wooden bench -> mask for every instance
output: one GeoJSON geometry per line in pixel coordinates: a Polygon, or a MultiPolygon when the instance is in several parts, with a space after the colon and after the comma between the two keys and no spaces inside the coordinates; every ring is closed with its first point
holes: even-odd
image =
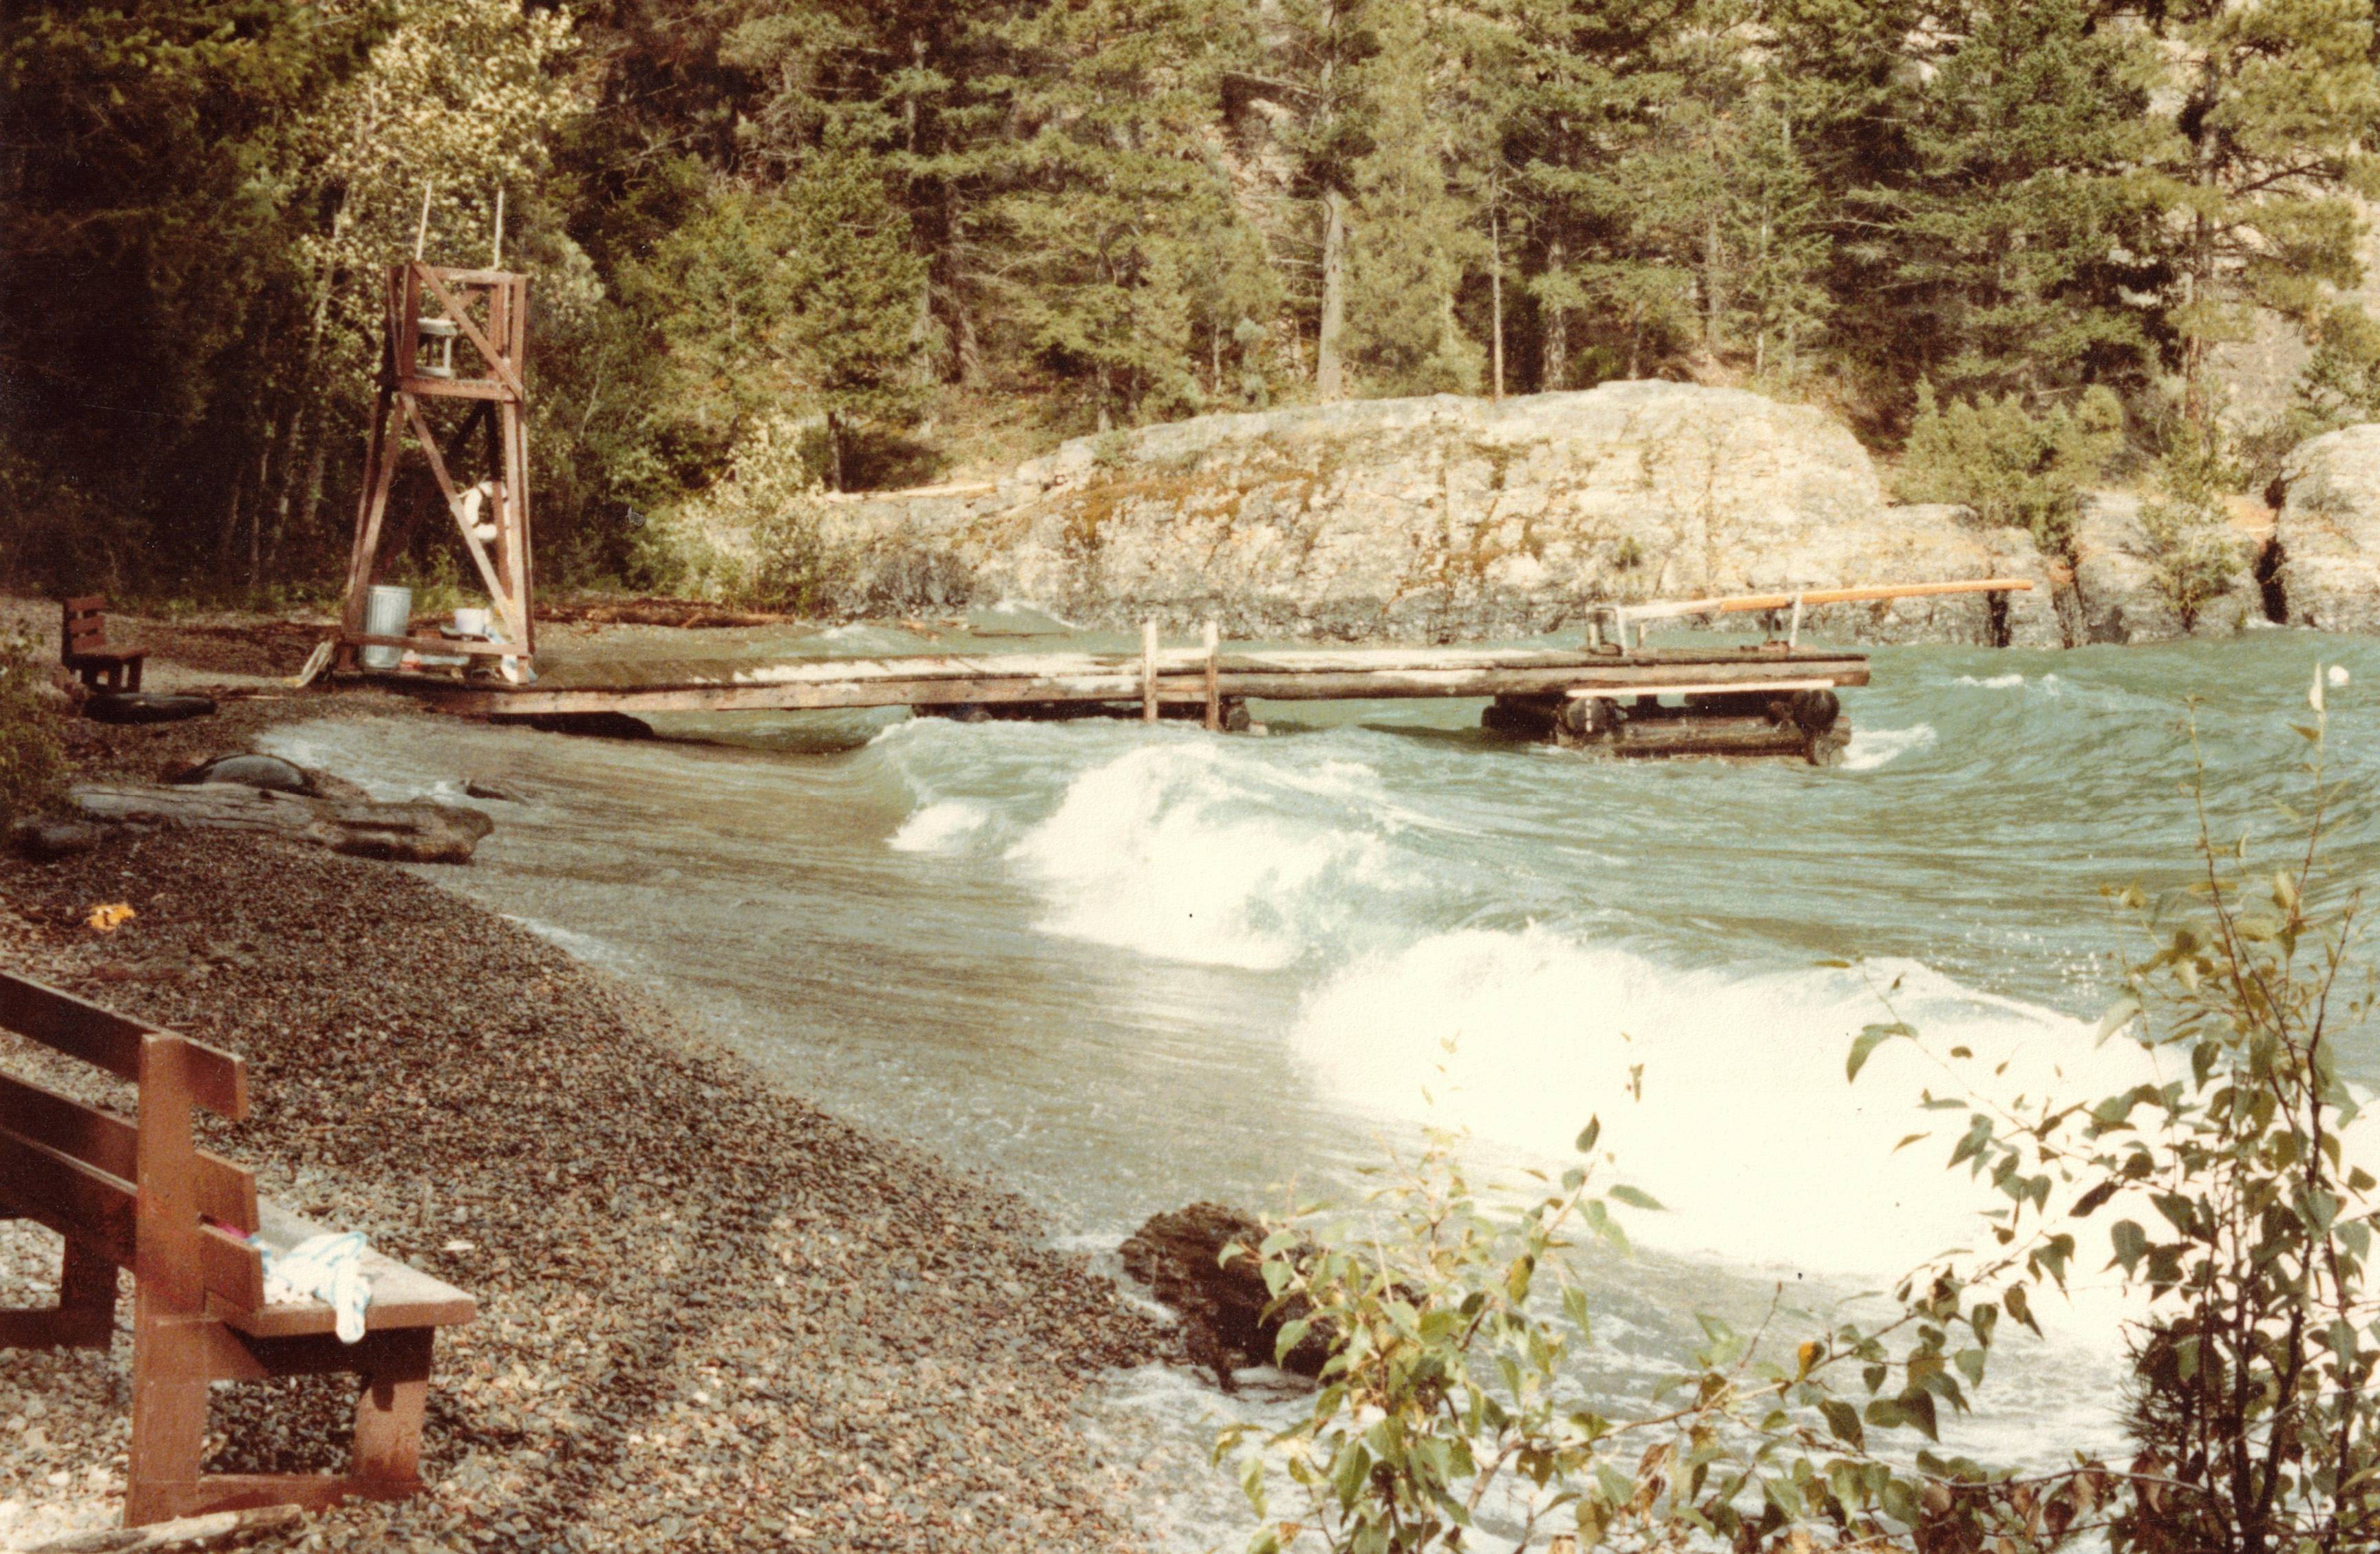
{"type": "Polygon", "coordinates": [[[139,1086],[138,1123],[0,1073],[0,1216],[37,1220],[66,1239],[56,1307],[0,1312],[0,1347],[109,1347],[114,1328],[118,1268],[135,1276],[132,1413],[125,1524],[276,1503],[322,1508],[351,1496],[397,1499],[418,1492],[420,1437],[436,1329],[473,1319],[473,1297],[383,1256],[364,1258],[372,1293],[364,1339],[351,1346],[336,1339],[333,1307],[316,1301],[267,1305],[260,1244],[281,1250],[323,1229],[258,1197],[252,1172],[194,1145],[193,1107],[236,1122],[248,1116],[249,1092],[243,1059],[0,971],[0,1026],[139,1086]],[[363,1377],[347,1472],[334,1475],[208,1475],[200,1470],[211,1382],[348,1373],[363,1377]]]}
{"type": "Polygon", "coordinates": [[[61,662],[64,667],[79,673],[85,686],[116,691],[140,690],[146,651],[108,647],[105,641],[105,596],[86,596],[67,599],[63,603],[61,662]]]}

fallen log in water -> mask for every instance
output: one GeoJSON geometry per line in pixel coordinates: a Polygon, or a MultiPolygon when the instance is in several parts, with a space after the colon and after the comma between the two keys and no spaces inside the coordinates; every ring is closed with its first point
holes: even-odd
{"type": "Polygon", "coordinates": [[[93,784],[75,787],[68,797],[82,817],[103,822],[263,832],[358,856],[410,862],[467,863],[494,822],[475,808],[426,802],[385,803],[266,790],[228,783],[170,786],[93,784]]]}

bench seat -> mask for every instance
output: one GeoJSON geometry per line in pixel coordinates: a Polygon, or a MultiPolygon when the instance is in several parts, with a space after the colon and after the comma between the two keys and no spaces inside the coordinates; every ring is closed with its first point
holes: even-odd
{"type": "MultiPolygon", "coordinates": [[[[366,1316],[366,1331],[457,1325],[474,1320],[477,1306],[473,1296],[368,1246],[361,1260],[372,1293],[366,1316]]],[[[245,1309],[211,1293],[208,1314],[252,1338],[282,1338],[326,1334],[335,1330],[335,1311],[327,1304],[313,1300],[245,1309]]],[[[258,1204],[259,1243],[275,1253],[285,1252],[310,1237],[334,1230],[266,1199],[258,1204]]]]}

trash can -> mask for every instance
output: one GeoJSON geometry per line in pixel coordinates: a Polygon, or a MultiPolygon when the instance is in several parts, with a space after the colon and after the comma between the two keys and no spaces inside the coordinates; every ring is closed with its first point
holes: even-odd
{"type": "MultiPolygon", "coordinates": [[[[375,586],[369,590],[364,625],[368,636],[406,637],[409,630],[413,597],[411,589],[398,586],[375,586]]],[[[391,670],[399,664],[404,650],[395,647],[370,645],[361,648],[360,657],[365,668],[391,670]]]]}

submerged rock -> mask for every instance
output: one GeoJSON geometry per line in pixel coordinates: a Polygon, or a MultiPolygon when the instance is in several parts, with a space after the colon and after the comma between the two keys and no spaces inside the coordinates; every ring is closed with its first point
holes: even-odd
{"type": "Polygon", "coordinates": [[[1153,615],[1177,632],[1212,615],[1234,637],[1497,638],[1551,632],[1581,623],[1591,604],[1802,587],[1937,580],[2002,572],[2035,579],[2038,590],[1996,604],[1981,595],[1834,607],[1812,612],[1804,628],[1835,638],[2058,644],[2062,638],[2045,563],[2028,534],[1982,527],[1961,507],[1888,507],[1874,465],[1847,427],[1820,411],[1736,390],[1633,381],[1497,402],[1444,395],[1214,416],[1075,442],[1020,468],[990,495],[838,503],[821,517],[837,605],[877,613],[937,605],[950,598],[1028,600],[1084,625],[1129,629],[1153,615]]]}
{"type": "MultiPolygon", "coordinates": [[[[1305,1313],[1303,1303],[1294,1303],[1269,1317],[1265,1311],[1270,1300],[1255,1251],[1268,1232],[1258,1220],[1227,1206],[1203,1202],[1150,1217],[1120,1249],[1126,1272],[1150,1288],[1157,1300],[1180,1315],[1191,1358],[1214,1370],[1220,1386],[1232,1390],[1233,1371],[1244,1366],[1276,1365],[1275,1342],[1282,1325],[1305,1313]],[[1249,1250],[1223,1263],[1223,1251],[1235,1244],[1249,1250]]],[[[1328,1334],[1312,1330],[1279,1363],[1281,1369],[1310,1378],[1318,1375],[1329,1354],[1328,1334]]]]}
{"type": "Polygon", "coordinates": [[[2334,431],[2301,443],[2285,458],[2281,480],[2285,492],[2274,537],[2277,565],[2270,572],[2278,607],[2290,624],[2338,631],[2380,632],[2380,424],[2362,424],[2334,431]]]}

